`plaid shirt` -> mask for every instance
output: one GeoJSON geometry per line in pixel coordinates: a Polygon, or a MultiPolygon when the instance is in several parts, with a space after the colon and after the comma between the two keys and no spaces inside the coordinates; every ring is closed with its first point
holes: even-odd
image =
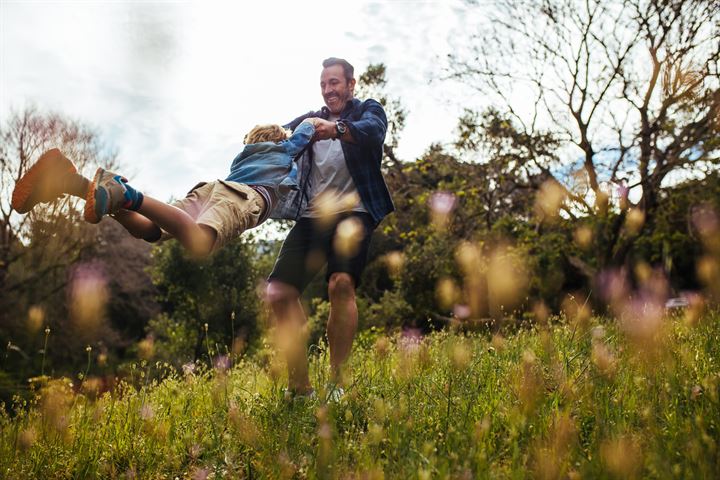
{"type": "MultiPolygon", "coordinates": [[[[357,99],[351,99],[339,117],[346,125],[356,143],[341,141],[346,164],[362,202],[376,225],[388,214],[395,209],[388,189],[381,172],[381,165],[387,121],[383,107],[376,100],[370,99],[363,102],[357,99]]],[[[300,187],[299,191],[291,192],[283,202],[279,203],[271,213],[270,218],[298,220],[307,207],[310,173],[312,166],[312,148],[305,148],[297,162],[298,168],[297,180],[300,187]]],[[[319,111],[308,113],[297,118],[283,127],[293,130],[306,118],[317,117],[328,119],[330,113],[326,106],[319,111]]]]}

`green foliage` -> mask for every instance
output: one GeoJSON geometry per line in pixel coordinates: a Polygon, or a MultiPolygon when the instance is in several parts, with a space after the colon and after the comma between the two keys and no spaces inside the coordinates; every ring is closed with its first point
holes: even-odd
{"type": "Polygon", "coordinates": [[[657,348],[642,348],[613,324],[594,319],[590,325],[567,324],[562,317],[543,329],[521,330],[504,338],[442,332],[419,338],[379,335],[368,330],[359,337],[351,362],[345,396],[337,403],[325,403],[329,367],[322,357],[312,356],[311,371],[320,400],[284,400],[282,389],[285,379],[248,359],[227,370],[197,370],[171,374],[161,381],[148,381],[157,366],[142,364],[129,370],[136,388],[125,382],[102,394],[92,377],[70,388],[68,378],[40,384],[34,401],[15,404],[12,417],[0,412],[0,472],[8,478],[116,478],[131,476],[143,478],[212,476],[234,478],[342,478],[350,476],[381,478],[559,478],[712,478],[718,469],[717,443],[720,432],[720,315],[713,312],[694,325],[678,317],[667,318],[657,348]]]}
{"type": "Polygon", "coordinates": [[[638,238],[636,248],[632,251],[636,259],[641,259],[651,264],[664,267],[668,273],[673,286],[679,290],[699,288],[696,271],[696,261],[703,251],[693,219],[693,211],[700,207],[709,207],[720,213],[720,174],[716,171],[701,179],[691,179],[667,189],[660,198],[658,213],[649,227],[647,234],[638,238]]]}
{"type": "Polygon", "coordinates": [[[39,205],[26,215],[19,215],[10,206],[11,193],[16,181],[30,168],[43,152],[57,146],[85,175],[99,165],[116,170],[116,155],[104,145],[98,132],[82,123],[59,114],[28,107],[5,116],[0,130],[0,231],[0,343],[7,348],[0,361],[0,368],[12,377],[4,386],[11,383],[17,393],[26,394],[28,379],[43,373],[61,375],[76,371],[86,362],[85,347],[90,345],[108,359],[118,356],[135,335],[142,334],[144,322],[156,311],[152,286],[143,271],[149,260],[149,250],[143,243],[133,239],[110,218],[95,226],[82,221],[81,200],[68,195],[49,203],[39,205]],[[99,299],[93,313],[80,320],[78,303],[81,297],[92,301],[99,299]],[[79,284],[78,280],[91,277],[93,281],[79,284]],[[74,295],[83,288],[87,288],[84,295],[74,295]]]}
{"type": "Polygon", "coordinates": [[[168,356],[167,360],[177,365],[190,360],[197,360],[208,353],[204,345],[209,344],[211,351],[216,353],[223,348],[232,348],[238,338],[246,345],[255,341],[259,331],[258,321],[261,310],[257,290],[260,275],[255,266],[256,246],[244,237],[232,242],[206,260],[191,259],[177,241],[169,241],[156,247],[153,253],[153,262],[151,273],[164,313],[148,324],[148,333],[154,337],[159,349],[168,356]]]}
{"type": "Polygon", "coordinates": [[[164,362],[172,365],[179,370],[185,363],[193,360],[195,349],[198,343],[198,338],[202,333],[189,322],[178,321],[163,313],[162,313],[149,320],[147,327],[148,332],[152,334],[153,359],[157,361],[164,362]]]}

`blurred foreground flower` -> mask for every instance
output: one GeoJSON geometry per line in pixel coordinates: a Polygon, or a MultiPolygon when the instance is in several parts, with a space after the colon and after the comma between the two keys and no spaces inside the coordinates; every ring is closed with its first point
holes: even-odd
{"type": "Polygon", "coordinates": [[[461,293],[459,288],[451,277],[441,277],[436,284],[436,296],[439,306],[444,310],[450,310],[460,299],[461,293]]]}
{"type": "Polygon", "coordinates": [[[445,229],[450,221],[450,216],[456,205],[457,201],[457,197],[453,194],[449,192],[434,192],[429,199],[431,222],[437,229],[445,229]]]}
{"type": "Polygon", "coordinates": [[[620,478],[634,478],[638,475],[642,462],[642,452],[639,443],[634,439],[628,436],[622,436],[618,438],[605,441],[601,446],[600,454],[604,464],[611,473],[620,478]]]}
{"type": "Polygon", "coordinates": [[[566,198],[566,190],[555,180],[546,180],[541,186],[536,194],[535,203],[535,214],[541,221],[552,220],[558,217],[560,209],[566,198]]]}
{"type": "Polygon", "coordinates": [[[70,419],[70,409],[74,399],[71,383],[66,379],[49,380],[46,386],[41,389],[40,394],[39,409],[45,421],[52,428],[59,434],[62,439],[69,440],[70,433],[69,429],[70,419]]]}
{"type": "Polygon", "coordinates": [[[638,208],[631,208],[627,213],[625,220],[625,227],[629,235],[634,236],[638,235],[640,233],[645,222],[645,213],[638,208]]]}
{"type": "Polygon", "coordinates": [[[364,227],[361,221],[355,217],[351,217],[341,221],[338,225],[333,242],[333,248],[340,256],[348,258],[353,256],[357,253],[363,238],[364,227]]]}
{"type": "Polygon", "coordinates": [[[81,334],[85,340],[94,340],[100,326],[106,315],[106,307],[109,297],[106,278],[98,266],[91,264],[82,264],[75,268],[71,278],[69,289],[69,308],[71,317],[77,333],[81,334]]]}
{"type": "Polygon", "coordinates": [[[383,259],[386,266],[390,275],[396,277],[400,275],[405,261],[405,258],[403,253],[399,251],[392,251],[384,255],[383,259]]]}
{"type": "Polygon", "coordinates": [[[153,336],[149,335],[138,343],[138,355],[140,359],[145,360],[150,360],[154,355],[155,349],[153,336]]]}
{"type": "Polygon", "coordinates": [[[38,305],[34,305],[29,308],[28,313],[28,330],[30,334],[34,334],[38,332],[42,326],[45,319],[45,312],[44,308],[38,305]]]}
{"type": "Polygon", "coordinates": [[[592,245],[593,237],[593,233],[592,228],[586,225],[583,225],[575,229],[573,233],[573,237],[575,242],[581,249],[585,250],[589,249],[592,245]]]}

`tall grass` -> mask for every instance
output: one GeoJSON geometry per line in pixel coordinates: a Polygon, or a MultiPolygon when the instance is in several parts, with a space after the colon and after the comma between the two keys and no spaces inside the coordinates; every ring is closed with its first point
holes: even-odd
{"type": "Polygon", "coordinates": [[[319,399],[284,399],[285,378],[275,369],[248,358],[228,370],[201,368],[181,374],[168,374],[162,381],[148,380],[158,365],[143,363],[111,392],[99,393],[100,383],[89,377],[79,386],[64,378],[44,382],[31,404],[18,404],[0,418],[0,478],[588,478],[717,478],[720,468],[718,447],[720,420],[720,314],[715,313],[692,325],[680,317],[666,320],[664,329],[647,344],[625,337],[612,323],[594,319],[573,324],[558,318],[548,326],[523,329],[507,335],[438,333],[422,338],[366,332],[357,340],[348,370],[345,396],[337,403],[325,403],[329,364],[323,354],[312,355],[311,371],[319,399]]]}

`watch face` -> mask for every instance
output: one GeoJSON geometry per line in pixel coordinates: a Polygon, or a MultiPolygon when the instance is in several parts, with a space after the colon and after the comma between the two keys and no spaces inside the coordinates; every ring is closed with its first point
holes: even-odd
{"type": "Polygon", "coordinates": [[[336,127],[338,131],[340,134],[344,134],[347,130],[347,128],[345,124],[339,121],[337,122],[336,123],[336,127]]]}

